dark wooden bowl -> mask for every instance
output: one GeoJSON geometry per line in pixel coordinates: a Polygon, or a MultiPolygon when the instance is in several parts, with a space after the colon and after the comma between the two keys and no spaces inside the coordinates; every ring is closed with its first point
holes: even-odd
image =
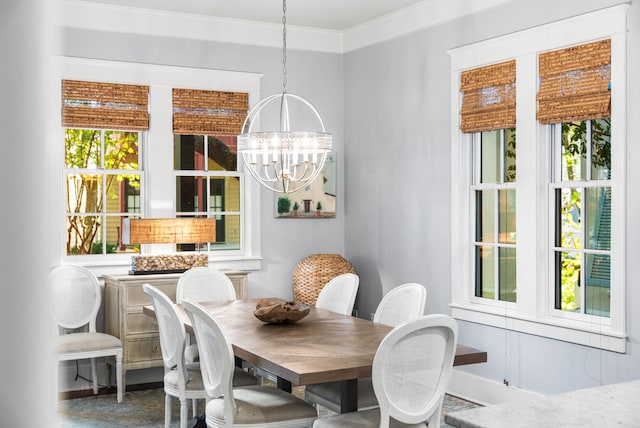
{"type": "Polygon", "coordinates": [[[307,316],[310,311],[309,306],[300,303],[287,301],[262,299],[257,303],[254,315],[261,321],[271,324],[291,324],[307,316]]]}

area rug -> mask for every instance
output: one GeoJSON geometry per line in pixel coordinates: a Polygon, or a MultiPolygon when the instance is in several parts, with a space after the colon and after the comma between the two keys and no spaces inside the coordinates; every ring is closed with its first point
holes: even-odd
{"type": "MultiPolygon", "coordinates": [[[[133,427],[162,428],[164,424],[164,393],[162,389],[148,389],[146,390],[127,392],[122,403],[117,403],[115,394],[100,395],[60,401],[57,417],[57,428],[118,428],[133,427]]],[[[441,427],[450,427],[444,423],[444,415],[451,412],[479,407],[475,404],[452,396],[446,395],[443,406],[441,427]]],[[[174,398],[171,427],[179,427],[179,401],[174,398]]],[[[294,393],[299,396],[303,395],[303,388],[295,388],[294,393]]],[[[332,414],[329,410],[321,409],[319,414],[324,415],[332,414]]],[[[192,427],[196,422],[194,418],[186,425],[192,427]]],[[[204,410],[204,405],[202,400],[199,408],[201,414],[204,410]]]]}

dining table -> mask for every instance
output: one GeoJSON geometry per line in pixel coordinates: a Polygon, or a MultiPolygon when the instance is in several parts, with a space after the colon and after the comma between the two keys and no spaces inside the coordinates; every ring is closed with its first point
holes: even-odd
{"type": "MultiPolygon", "coordinates": [[[[278,388],[291,392],[293,384],[297,386],[337,381],[341,382],[341,412],[357,411],[357,382],[359,378],[371,377],[373,360],[379,344],[393,327],[371,321],[310,306],[308,315],[295,323],[270,324],[259,320],[254,314],[257,303],[262,299],[246,299],[224,302],[198,302],[209,311],[222,326],[230,339],[235,357],[276,376],[278,388]]],[[[453,365],[461,365],[487,362],[487,352],[458,343],[453,365]]],[[[177,305],[187,331],[193,332],[190,321],[181,306],[177,305]]],[[[142,308],[145,314],[155,317],[155,312],[151,304],[142,308]]],[[[268,299],[272,301],[285,301],[281,299],[268,299]]]]}

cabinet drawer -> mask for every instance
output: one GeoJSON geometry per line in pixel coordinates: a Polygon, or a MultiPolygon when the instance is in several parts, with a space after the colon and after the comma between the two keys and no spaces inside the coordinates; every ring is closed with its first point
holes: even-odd
{"type": "MultiPolygon", "coordinates": [[[[127,298],[127,304],[129,307],[134,306],[142,306],[151,304],[150,298],[144,292],[142,285],[146,282],[142,281],[141,282],[129,284],[126,288],[127,298]]],[[[163,292],[173,301],[175,302],[176,286],[175,282],[171,283],[149,282],[149,283],[163,292]]]]}
{"type": "Polygon", "coordinates": [[[126,340],[125,357],[127,362],[134,362],[154,360],[162,360],[162,356],[159,337],[150,337],[142,339],[134,339],[126,340]]]}
{"type": "Polygon", "coordinates": [[[145,333],[158,333],[158,327],[155,318],[147,315],[141,312],[130,312],[126,314],[126,335],[145,333]]]}

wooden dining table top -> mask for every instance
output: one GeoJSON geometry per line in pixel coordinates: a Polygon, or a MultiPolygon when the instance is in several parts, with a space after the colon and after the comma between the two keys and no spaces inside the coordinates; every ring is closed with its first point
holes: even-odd
{"type": "MultiPolygon", "coordinates": [[[[372,373],[372,363],[379,344],[392,327],[367,320],[340,314],[317,308],[311,306],[308,316],[292,324],[267,324],[257,319],[254,314],[259,298],[226,302],[200,302],[220,322],[231,341],[235,356],[270,372],[274,375],[295,385],[302,385],[370,377],[372,373]]],[[[486,352],[458,344],[454,365],[470,364],[488,361],[486,352]]],[[[187,330],[192,331],[190,321],[179,305],[187,330]]],[[[142,309],[147,315],[155,316],[152,304],[142,309]]]]}

